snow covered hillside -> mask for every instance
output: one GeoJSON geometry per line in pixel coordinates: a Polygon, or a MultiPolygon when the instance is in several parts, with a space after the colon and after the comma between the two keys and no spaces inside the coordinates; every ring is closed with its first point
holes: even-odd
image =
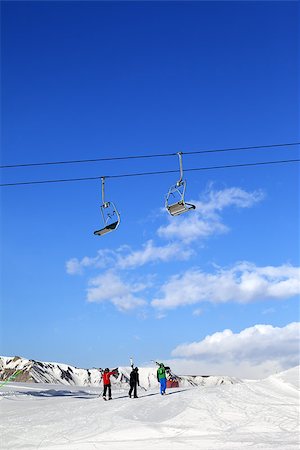
{"type": "Polygon", "coordinates": [[[167,396],[158,395],[158,387],[146,391],[140,388],[138,392],[139,399],[129,399],[127,386],[120,387],[116,384],[112,387],[113,401],[102,401],[100,387],[91,386],[87,387],[65,386],[61,384],[6,383],[0,390],[0,447],[4,450],[30,449],[49,450],[141,450],[183,450],[187,449],[220,450],[241,450],[245,449],[266,450],[299,450],[299,367],[258,381],[244,380],[240,383],[181,387],[167,390],[167,396]]]}
{"type": "MultiPolygon", "coordinates": [[[[81,369],[65,364],[50,362],[43,362],[34,360],[30,360],[16,356],[17,357],[0,357],[0,383],[19,371],[14,381],[25,382],[42,383],[61,384],[75,386],[100,386],[102,377],[100,370],[95,368],[91,369],[81,369]]],[[[176,376],[172,374],[177,380],[180,387],[187,386],[229,384],[237,383],[239,380],[230,377],[222,376],[203,377],[199,376],[176,376]]],[[[155,365],[152,367],[143,367],[139,368],[140,385],[145,391],[157,386],[156,369],[155,365]]],[[[125,384],[128,384],[131,367],[118,367],[119,375],[111,378],[112,384],[116,384],[120,387],[125,384]]]]}

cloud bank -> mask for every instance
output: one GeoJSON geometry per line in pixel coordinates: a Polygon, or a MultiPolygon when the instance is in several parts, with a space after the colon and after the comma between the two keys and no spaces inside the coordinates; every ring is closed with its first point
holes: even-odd
{"type": "Polygon", "coordinates": [[[110,267],[115,269],[124,270],[143,266],[152,263],[166,263],[172,260],[187,260],[194,254],[194,250],[183,246],[179,243],[169,243],[166,245],[159,246],[154,244],[153,240],[148,240],[142,247],[140,250],[132,250],[129,246],[125,245],[116,250],[111,250],[107,249],[98,251],[96,257],[88,257],[86,256],[80,260],[76,258],[72,258],[66,262],[66,270],[68,274],[73,275],[83,274],[85,268],[105,268],[110,267]]]}
{"type": "Polygon", "coordinates": [[[290,265],[258,267],[248,262],[241,262],[228,269],[217,268],[215,273],[206,273],[198,269],[192,269],[187,271],[181,275],[173,275],[161,288],[161,296],[152,300],[152,304],[155,308],[164,309],[169,309],[176,308],[180,306],[196,304],[201,302],[222,303],[230,302],[245,303],[249,303],[255,301],[269,299],[286,299],[300,294],[300,268],[291,266],[290,265]]]}
{"type": "Polygon", "coordinates": [[[238,333],[234,333],[229,329],[206,336],[202,341],[178,345],[172,352],[172,356],[176,358],[172,363],[172,367],[175,367],[183,373],[185,368],[196,370],[198,367],[198,373],[207,374],[222,374],[233,375],[243,377],[246,375],[256,378],[299,365],[300,337],[300,322],[294,322],[282,327],[275,327],[271,325],[259,324],[245,329],[238,333]]]}
{"type": "MultiPolygon", "coordinates": [[[[72,258],[66,262],[66,270],[69,275],[76,275],[93,270],[101,274],[88,280],[87,298],[88,302],[110,302],[122,311],[143,306],[150,303],[161,316],[163,310],[172,309],[187,305],[195,305],[205,302],[218,304],[227,302],[246,303],[269,299],[288,299],[300,293],[300,269],[289,265],[259,267],[249,262],[238,262],[229,268],[215,267],[214,271],[205,272],[196,266],[178,274],[168,275],[173,267],[168,262],[181,261],[188,261],[197,255],[197,246],[201,245],[202,239],[215,234],[228,232],[228,227],[222,223],[221,213],[226,207],[249,208],[262,200],[265,195],[260,191],[247,192],[237,187],[229,188],[217,191],[212,189],[212,184],[199,201],[192,201],[198,208],[185,216],[173,218],[165,215],[168,221],[167,225],[159,227],[157,231],[158,235],[170,241],[164,244],[158,244],[152,239],[148,240],[136,250],[127,245],[123,245],[116,249],[101,249],[92,257],[86,256],[81,259],[72,258]],[[156,267],[157,281],[163,272],[161,264],[165,264],[164,282],[151,287],[153,291],[141,294],[149,285],[148,281],[136,282],[145,276],[136,269],[150,264],[156,267]]],[[[199,314],[199,309],[193,314],[199,314]]]]}

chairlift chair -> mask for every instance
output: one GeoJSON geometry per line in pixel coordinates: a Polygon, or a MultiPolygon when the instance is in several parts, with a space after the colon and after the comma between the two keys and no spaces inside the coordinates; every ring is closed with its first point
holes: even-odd
{"type": "Polygon", "coordinates": [[[175,185],[171,186],[166,196],[165,206],[170,215],[175,216],[180,215],[183,213],[196,208],[195,205],[185,202],[184,198],[186,187],[186,181],[181,178],[183,178],[182,159],[182,152],[177,153],[179,157],[180,167],[180,178],[175,185]]]}
{"type": "Polygon", "coordinates": [[[94,231],[94,235],[96,235],[101,236],[117,229],[119,225],[120,221],[120,216],[116,207],[113,202],[105,202],[104,197],[104,189],[105,177],[101,177],[102,183],[102,204],[100,207],[100,209],[104,225],[105,226],[101,229],[94,231]]]}

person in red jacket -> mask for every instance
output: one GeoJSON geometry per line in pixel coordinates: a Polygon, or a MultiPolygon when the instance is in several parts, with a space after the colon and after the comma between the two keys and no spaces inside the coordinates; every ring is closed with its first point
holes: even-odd
{"type": "Polygon", "coordinates": [[[107,400],[106,399],[106,394],[108,390],[108,400],[110,400],[112,399],[111,394],[111,387],[110,376],[118,373],[118,371],[119,370],[115,369],[111,371],[110,372],[108,368],[107,367],[104,371],[102,376],[104,389],[103,392],[103,399],[107,400]]]}

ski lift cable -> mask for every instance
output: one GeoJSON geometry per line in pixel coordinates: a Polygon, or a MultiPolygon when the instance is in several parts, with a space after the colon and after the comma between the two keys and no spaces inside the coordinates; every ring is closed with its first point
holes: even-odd
{"type": "MultiPolygon", "coordinates": [[[[300,159],[291,159],[287,160],[279,160],[258,162],[226,165],[191,168],[185,169],[185,172],[198,171],[213,170],[233,168],[244,167],[250,167],[266,165],[284,164],[291,163],[295,163],[300,162],[300,159]]],[[[74,182],[78,181],[99,180],[104,176],[96,176],[92,177],[73,178],[63,179],[42,180],[34,181],[29,181],[9,183],[4,183],[0,184],[0,187],[5,187],[25,185],[43,184],[52,183],[74,182]]],[[[172,173],[177,173],[179,170],[168,170],[164,171],[158,171],[148,172],[132,173],[113,175],[106,175],[105,177],[106,179],[113,178],[120,178],[140,176],[155,175],[165,174],[172,173]]]]}
{"type": "MultiPolygon", "coordinates": [[[[109,157],[89,159],[72,160],[39,162],[31,163],[12,164],[4,165],[0,165],[0,169],[41,166],[54,165],[73,164],[90,163],[104,161],[131,160],[130,159],[154,158],[161,157],[169,157],[175,155],[179,153],[166,153],[164,154],[135,155],[131,155],[119,157],[109,157]]],[[[189,155],[198,154],[203,154],[221,152],[223,152],[253,150],[272,148],[281,147],[290,147],[300,145],[300,142],[296,142],[292,143],[273,144],[265,145],[261,145],[241,147],[214,149],[203,150],[186,152],[181,152],[181,154],[189,155]]]]}

